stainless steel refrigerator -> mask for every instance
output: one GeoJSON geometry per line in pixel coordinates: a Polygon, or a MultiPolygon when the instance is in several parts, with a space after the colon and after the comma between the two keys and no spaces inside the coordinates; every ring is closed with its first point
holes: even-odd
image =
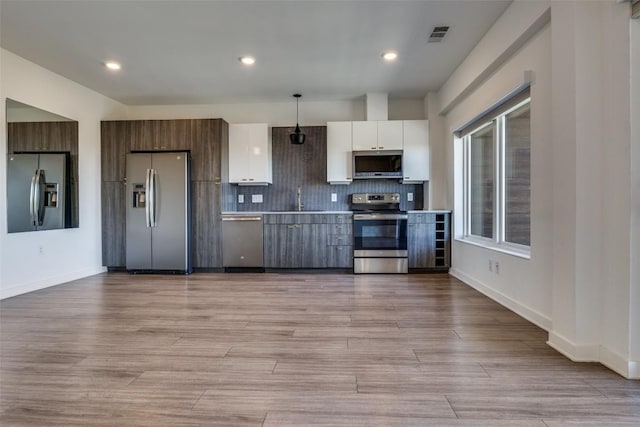
{"type": "Polygon", "coordinates": [[[158,271],[191,273],[190,220],[190,164],[188,152],[164,152],[162,153],[132,153],[127,155],[126,166],[126,180],[127,184],[126,199],[126,269],[130,271],[158,271]]]}
{"type": "Polygon", "coordinates": [[[41,230],[48,230],[65,228],[70,212],[67,195],[68,187],[68,175],[69,155],[64,153],[25,153],[25,154],[8,154],[7,177],[8,227],[8,233],[41,230]]]}

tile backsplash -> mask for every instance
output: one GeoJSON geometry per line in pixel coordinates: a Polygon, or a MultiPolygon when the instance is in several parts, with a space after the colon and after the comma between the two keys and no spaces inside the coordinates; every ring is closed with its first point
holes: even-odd
{"type": "Polygon", "coordinates": [[[382,192],[396,192],[401,194],[401,210],[423,209],[423,184],[405,185],[393,180],[374,180],[356,181],[348,185],[329,185],[326,181],[326,126],[314,126],[312,127],[300,127],[307,136],[304,145],[294,145],[290,143],[289,134],[293,131],[293,127],[272,127],[272,150],[273,184],[268,186],[233,186],[236,191],[232,191],[237,211],[272,211],[297,210],[297,188],[301,186],[301,199],[305,210],[316,210],[349,211],[349,195],[353,193],[382,192]],[[262,195],[262,203],[251,203],[258,198],[257,195],[262,195]],[[413,193],[413,201],[407,201],[408,193],[413,193]],[[238,203],[238,198],[242,194],[245,203],[238,203]],[[337,202],[332,202],[332,194],[336,194],[337,202]]]}

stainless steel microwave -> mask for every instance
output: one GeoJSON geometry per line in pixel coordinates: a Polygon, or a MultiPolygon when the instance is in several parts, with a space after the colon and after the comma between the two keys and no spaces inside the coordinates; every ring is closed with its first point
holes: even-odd
{"type": "Polygon", "coordinates": [[[381,151],[353,151],[353,179],[400,179],[403,177],[402,172],[402,150],[383,150],[381,151]]]}

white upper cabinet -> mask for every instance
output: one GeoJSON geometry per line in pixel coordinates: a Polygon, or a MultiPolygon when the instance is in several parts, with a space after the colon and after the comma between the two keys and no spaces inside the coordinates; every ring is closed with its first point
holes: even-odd
{"type": "Polygon", "coordinates": [[[393,121],[377,121],[377,130],[378,136],[377,138],[378,150],[403,150],[403,121],[397,120],[393,121]]]}
{"type": "Polygon", "coordinates": [[[353,151],[399,150],[403,150],[403,134],[402,121],[353,121],[353,134],[352,147],[353,151]]]}
{"type": "Polygon", "coordinates": [[[268,124],[264,123],[253,123],[249,124],[229,124],[229,182],[241,185],[266,185],[272,183],[272,150],[271,135],[268,124]]]}
{"type": "Polygon", "coordinates": [[[346,121],[341,122],[327,122],[327,181],[331,184],[350,184],[352,181],[352,122],[346,121]]]}
{"type": "Polygon", "coordinates": [[[407,120],[403,122],[403,139],[404,143],[403,156],[403,183],[411,183],[427,181],[430,179],[430,152],[428,122],[427,120],[407,120]]]}
{"type": "Polygon", "coordinates": [[[377,150],[377,121],[352,121],[352,147],[353,151],[358,151],[377,150]]]}

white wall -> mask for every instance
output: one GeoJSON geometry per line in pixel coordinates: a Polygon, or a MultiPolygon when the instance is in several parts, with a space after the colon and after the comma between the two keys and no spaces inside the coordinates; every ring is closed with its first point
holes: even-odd
{"type": "MultiPolygon", "coordinates": [[[[168,119],[191,118],[222,118],[229,123],[249,123],[253,122],[266,123],[272,126],[295,126],[296,114],[296,101],[292,98],[290,102],[269,103],[233,104],[173,105],[139,106],[129,106],[121,112],[119,119],[168,119]]],[[[336,121],[365,120],[365,102],[364,96],[358,99],[339,101],[306,101],[302,98],[299,105],[299,122],[301,126],[325,126],[327,121],[336,121]]],[[[392,99],[389,103],[389,119],[424,119],[424,114],[422,101],[410,99],[392,99]]]]}
{"type": "Polygon", "coordinates": [[[602,187],[606,190],[602,192],[602,278],[599,299],[602,304],[601,358],[604,363],[614,365],[623,362],[629,358],[631,324],[630,315],[631,254],[631,197],[631,143],[630,76],[631,66],[629,53],[631,48],[629,36],[630,32],[628,10],[613,3],[606,3],[601,6],[599,12],[602,27],[603,59],[603,78],[598,80],[602,82],[602,121],[603,129],[599,156],[602,162],[602,187]],[[610,220],[612,212],[609,207],[615,207],[615,220],[610,220]]]}
{"type": "Polygon", "coordinates": [[[0,162],[0,249],[0,299],[102,272],[101,261],[100,186],[100,121],[121,108],[120,104],[4,50],[0,50],[0,118],[0,151],[5,154],[7,150],[5,114],[5,99],[8,98],[79,121],[79,228],[73,229],[8,234],[6,220],[6,154],[0,162]],[[44,253],[38,253],[41,245],[44,253]]]}
{"type": "Polygon", "coordinates": [[[631,287],[629,302],[630,312],[630,327],[629,331],[630,349],[630,359],[635,362],[630,369],[633,377],[640,378],[640,261],[640,213],[640,119],[640,61],[640,19],[634,19],[630,24],[631,39],[629,48],[631,53],[631,89],[630,93],[631,107],[630,117],[634,118],[631,123],[631,154],[629,158],[631,165],[631,195],[630,199],[631,209],[631,217],[630,248],[629,252],[631,263],[630,283],[631,287]]]}
{"type": "MultiPolygon", "coordinates": [[[[625,376],[638,378],[640,374],[640,262],[640,156],[638,152],[640,105],[640,89],[630,83],[632,74],[637,81],[640,69],[640,47],[638,21],[629,24],[628,4],[607,0],[587,2],[514,2],[439,91],[440,112],[445,114],[446,161],[449,167],[449,179],[457,183],[448,187],[447,200],[454,201],[455,212],[461,212],[460,182],[461,168],[458,163],[461,141],[453,139],[452,132],[522,82],[525,70],[533,70],[532,99],[532,238],[530,261],[459,241],[453,241],[453,274],[550,332],[549,344],[573,360],[599,361],[625,376]],[[500,275],[488,271],[488,260],[498,260],[501,265],[500,275]],[[551,23],[540,28],[545,19],[551,23]]],[[[461,231],[461,215],[455,215],[455,233],[458,238],[461,231]]]]}
{"type": "Polygon", "coordinates": [[[425,194],[424,200],[428,201],[427,206],[430,209],[446,209],[454,205],[448,198],[449,192],[448,190],[451,186],[449,170],[448,149],[450,142],[446,136],[444,116],[440,115],[439,100],[439,94],[436,92],[429,92],[424,100],[426,117],[429,121],[430,163],[430,180],[428,185],[423,185],[426,193],[428,189],[428,194],[425,194]]]}
{"type": "MultiPolygon", "coordinates": [[[[552,260],[549,249],[551,245],[552,229],[550,214],[552,207],[551,154],[550,128],[551,124],[550,106],[551,102],[550,55],[551,31],[548,25],[538,32],[489,78],[449,111],[446,115],[445,135],[449,135],[447,158],[452,183],[454,167],[454,145],[451,140],[453,132],[515,88],[523,84],[526,70],[533,71],[534,81],[531,87],[532,101],[531,105],[532,167],[531,259],[526,259],[486,249],[457,240],[452,243],[452,273],[471,285],[544,328],[549,329],[551,325],[551,267],[552,260]],[[489,260],[500,262],[500,274],[489,271],[489,260]]],[[[459,237],[462,232],[462,215],[456,215],[454,234],[459,237]]],[[[456,188],[456,196],[461,195],[461,188],[456,188]]],[[[455,206],[455,212],[461,212],[461,206],[455,206]]],[[[453,200],[455,194],[449,194],[448,199],[453,200]]],[[[461,183],[461,176],[455,181],[461,183]]]]}
{"type": "Polygon", "coordinates": [[[423,99],[398,99],[390,98],[388,101],[388,120],[422,120],[426,118],[423,99]]]}

